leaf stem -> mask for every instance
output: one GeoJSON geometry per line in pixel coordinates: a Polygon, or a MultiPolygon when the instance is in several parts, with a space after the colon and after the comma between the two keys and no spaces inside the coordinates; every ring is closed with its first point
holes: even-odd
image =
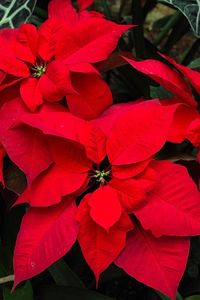
{"type": "Polygon", "coordinates": [[[180,11],[176,11],[171,17],[167,23],[162,27],[160,32],[156,39],[155,38],[154,45],[156,45],[156,46],[160,44],[160,43],[164,38],[171,28],[177,23],[179,19],[182,15],[180,11]]]}
{"type": "Polygon", "coordinates": [[[14,274],[3,277],[0,278],[0,284],[3,284],[9,282],[14,281],[14,275],[12,275],[14,274]]]}

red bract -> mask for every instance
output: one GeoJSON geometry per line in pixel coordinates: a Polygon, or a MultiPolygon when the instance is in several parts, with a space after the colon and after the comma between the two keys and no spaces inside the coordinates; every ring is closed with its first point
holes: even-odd
{"type": "Polygon", "coordinates": [[[53,17],[59,18],[59,19],[64,21],[65,22],[70,26],[71,26],[85,19],[93,17],[104,17],[103,15],[95,11],[86,11],[85,8],[86,8],[94,2],[94,0],[77,0],[79,9],[78,13],[73,6],[70,0],[53,0],[49,2],[48,10],[48,14],[50,18],[53,17]]]}
{"type": "Polygon", "coordinates": [[[40,208],[30,208],[26,215],[24,217],[21,226],[20,233],[17,238],[14,256],[14,271],[16,275],[15,280],[15,286],[20,282],[35,275],[44,270],[50,265],[65,254],[71,248],[75,241],[78,233],[78,225],[75,219],[77,209],[73,199],[65,198],[59,205],[50,207],[44,210],[40,208]]]}
{"type": "MultiPolygon", "coordinates": [[[[32,206],[39,207],[44,212],[60,206],[63,197],[81,197],[82,193],[85,195],[78,208],[77,220],[80,226],[78,238],[84,257],[96,276],[97,283],[101,273],[114,261],[132,276],[148,285],[161,291],[174,299],[176,289],[185,267],[189,246],[187,236],[200,234],[200,216],[199,193],[195,185],[184,167],[168,162],[154,160],[153,155],[160,150],[168,138],[177,111],[186,105],[180,104],[161,106],[157,99],[152,101],[114,105],[107,110],[97,119],[90,122],[82,120],[71,115],[66,111],[58,109],[59,105],[46,108],[35,114],[25,113],[18,117],[16,125],[10,131],[26,126],[35,130],[39,130],[46,140],[53,162],[46,170],[36,177],[16,203],[28,202],[32,206]],[[141,246],[141,253],[134,254],[136,260],[127,258],[130,249],[137,252],[141,246]],[[143,254],[146,261],[142,263],[141,272],[146,272],[144,277],[140,274],[138,266],[143,254]],[[156,281],[157,276],[156,269],[163,280],[156,281]],[[130,231],[130,237],[126,243],[126,233],[130,231]],[[149,249],[148,244],[154,249],[153,255],[149,249]],[[144,266],[148,263],[148,269],[144,266]],[[166,258],[165,263],[161,261],[166,258]]],[[[46,252],[46,258],[42,264],[33,249],[40,249],[43,256],[46,240],[45,236],[33,245],[34,227],[32,235],[28,231],[19,234],[15,255],[15,267],[16,285],[23,279],[27,279],[49,266],[50,261],[46,252]],[[29,248],[24,248],[24,241],[28,242],[29,248]],[[34,274],[32,271],[31,262],[34,262],[34,274]]],[[[60,255],[51,251],[51,263],[63,255],[63,251],[60,255]]],[[[29,214],[25,215],[26,224],[29,224],[29,214]]],[[[37,222],[37,215],[33,215],[35,222],[37,222]]],[[[53,239],[54,230],[49,235],[53,239]]],[[[46,221],[44,217],[44,228],[46,221]]]]}
{"type": "Polygon", "coordinates": [[[143,230],[140,226],[129,234],[126,244],[126,247],[122,253],[117,259],[115,263],[131,276],[151,287],[153,287],[159,291],[162,285],[162,292],[167,295],[172,299],[176,299],[176,292],[180,279],[184,272],[187,261],[189,246],[189,242],[188,238],[183,238],[164,236],[156,238],[149,232],[143,230]]]}
{"type": "Polygon", "coordinates": [[[2,145],[0,143],[0,183],[4,186],[3,170],[3,163],[4,157],[6,153],[2,145]]]}
{"type": "MultiPolygon", "coordinates": [[[[10,29],[11,33],[9,39],[3,35],[1,37],[1,48],[0,50],[2,57],[0,64],[0,69],[14,77],[14,81],[11,77],[10,81],[14,83],[16,82],[15,78],[23,79],[20,86],[20,93],[24,102],[31,111],[34,111],[37,107],[43,103],[43,99],[50,101],[55,101],[59,100],[66,95],[66,93],[73,91],[69,77],[69,71],[65,66],[57,61],[52,61],[55,52],[50,45],[55,39],[55,35],[60,29],[61,25],[54,23],[51,29],[47,20],[40,28],[39,31],[32,25],[28,24],[24,24],[17,30],[10,29]],[[43,34],[44,30],[49,30],[49,35],[44,39],[43,34]],[[9,50],[4,52],[5,46],[9,50]],[[45,56],[44,53],[44,47],[46,46],[45,51],[45,56]],[[48,90],[48,95],[44,93],[48,90]]],[[[0,88],[4,88],[4,85],[0,88]]]]}
{"type": "Polygon", "coordinates": [[[137,70],[145,74],[150,77],[157,82],[162,85],[180,99],[181,99],[180,102],[184,102],[193,106],[197,106],[196,102],[192,96],[192,92],[188,84],[187,83],[181,75],[174,69],[172,69],[163,63],[159,61],[151,59],[146,60],[142,61],[138,61],[124,57],[125,60],[137,70]]]}
{"type": "Polygon", "coordinates": [[[26,174],[28,182],[29,183],[43,171],[53,163],[52,158],[50,152],[46,146],[46,142],[45,137],[43,137],[40,131],[27,126],[18,127],[14,129],[11,129],[15,123],[18,117],[28,112],[24,106],[20,99],[17,98],[4,104],[0,111],[0,140],[8,155],[14,163],[16,163],[21,170],[26,174]]]}
{"type": "MultiPolygon", "coordinates": [[[[54,0],[50,3],[49,12],[50,18],[42,24],[38,30],[32,25],[28,24],[24,24],[18,29],[12,29],[2,30],[0,38],[1,42],[0,51],[1,55],[0,70],[2,71],[0,88],[1,90],[13,84],[20,83],[20,93],[23,100],[31,112],[35,111],[45,100],[51,102],[58,101],[67,96],[67,102],[69,96],[69,109],[75,114],[83,118],[90,119],[98,116],[106,108],[112,103],[112,98],[109,90],[105,83],[101,78],[98,72],[91,64],[106,59],[115,48],[122,33],[133,26],[123,25],[118,25],[105,19],[98,15],[89,14],[81,19],[76,19],[74,26],[67,22],[69,13],[73,11],[72,18],[78,18],[79,14],[74,9],[69,1],[54,0]],[[91,91],[93,97],[86,93],[90,88],[91,79],[94,83],[94,91],[91,91]],[[102,91],[97,96],[96,92],[97,90],[102,91]],[[105,97],[100,97],[103,93],[105,97]],[[3,50],[7,48],[6,52],[3,50]]],[[[80,2],[82,10],[86,3],[80,2]]]]}
{"type": "Polygon", "coordinates": [[[164,55],[160,53],[160,55],[173,65],[178,71],[180,71],[195,89],[199,94],[200,92],[200,73],[197,71],[191,69],[185,66],[179,64],[174,60],[166,55],[164,55]]]}

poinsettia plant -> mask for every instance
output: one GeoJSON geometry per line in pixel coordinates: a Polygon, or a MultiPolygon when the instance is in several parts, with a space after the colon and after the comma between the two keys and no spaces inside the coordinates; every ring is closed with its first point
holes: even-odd
{"type": "MultiPolygon", "coordinates": [[[[29,279],[33,280],[48,268],[54,279],[59,284],[60,273],[56,276],[55,263],[60,259],[69,257],[75,248],[76,260],[82,254],[85,263],[93,273],[91,277],[97,290],[106,271],[114,265],[117,271],[122,270],[132,278],[172,299],[176,299],[177,290],[187,265],[190,247],[190,238],[200,235],[200,207],[199,176],[193,176],[189,167],[180,159],[173,158],[173,151],[166,151],[167,147],[181,147],[185,143],[192,149],[193,161],[198,168],[200,159],[200,116],[199,111],[200,73],[178,63],[168,56],[158,52],[159,59],[152,58],[142,59],[128,49],[128,37],[139,29],[133,24],[122,24],[106,19],[103,13],[93,10],[93,1],[79,0],[75,5],[69,0],[50,0],[48,7],[48,16],[39,27],[32,24],[22,24],[16,28],[1,28],[0,33],[0,179],[2,186],[2,196],[6,201],[6,205],[11,211],[22,208],[21,224],[17,232],[13,256],[14,283],[12,289],[17,294],[21,283],[29,279]],[[117,67],[128,67],[144,84],[151,82],[159,84],[168,93],[168,97],[161,98],[143,94],[126,100],[116,97],[112,85],[106,78],[106,72],[117,67]],[[121,36],[126,49],[116,48],[121,36]],[[13,174],[12,181],[8,178],[13,174]]],[[[66,285],[73,287],[78,285],[72,280],[66,285]]],[[[5,289],[4,298],[9,297],[9,292],[5,289]]],[[[26,282],[24,288],[29,289],[30,281],[26,282]]],[[[102,297],[94,293],[90,297],[98,297],[102,297]]],[[[68,270],[64,264],[64,274],[68,270]]]]}

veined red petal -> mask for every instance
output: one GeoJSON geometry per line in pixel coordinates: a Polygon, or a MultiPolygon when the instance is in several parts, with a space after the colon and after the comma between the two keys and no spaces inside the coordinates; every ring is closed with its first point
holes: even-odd
{"type": "Polygon", "coordinates": [[[183,101],[184,102],[193,106],[197,106],[197,104],[192,95],[192,93],[187,83],[176,70],[170,69],[168,66],[161,62],[156,60],[150,59],[142,61],[138,61],[130,59],[124,57],[125,60],[137,70],[147,75],[170,91],[175,95],[182,99],[183,101]]]}
{"type": "Polygon", "coordinates": [[[150,158],[148,159],[138,163],[126,165],[113,165],[112,168],[112,175],[116,178],[121,179],[125,179],[133,177],[139,174],[144,171],[144,170],[148,165],[151,162],[152,158],[150,158]]]}
{"type": "Polygon", "coordinates": [[[78,15],[72,4],[70,0],[51,0],[48,6],[48,17],[51,18],[56,18],[65,22],[70,27],[75,25],[78,21],[78,15]]]}
{"type": "Polygon", "coordinates": [[[180,165],[174,164],[169,161],[153,161],[152,166],[157,173],[158,179],[157,184],[152,191],[148,193],[145,205],[141,208],[134,211],[134,213],[141,223],[144,229],[151,230],[153,234],[157,237],[164,235],[181,236],[185,236],[200,235],[200,194],[194,182],[187,172],[186,168],[180,165]]]}
{"type": "Polygon", "coordinates": [[[38,130],[25,125],[26,124],[16,127],[14,127],[16,120],[24,114],[28,114],[26,115],[31,116],[33,115],[27,111],[21,100],[17,98],[8,102],[4,104],[0,111],[0,130],[1,142],[7,153],[13,162],[26,174],[28,182],[29,183],[43,171],[52,163],[52,158],[47,145],[47,142],[44,135],[38,130]]]}
{"type": "Polygon", "coordinates": [[[92,219],[90,215],[90,208],[87,202],[91,195],[87,195],[84,199],[79,206],[78,211],[77,219],[80,224],[80,228],[78,236],[78,240],[82,251],[86,261],[94,273],[95,275],[97,284],[98,284],[99,276],[116,258],[120,253],[125,246],[126,236],[127,232],[133,228],[133,224],[127,214],[122,213],[121,217],[115,225],[110,228],[109,232],[97,224],[92,219]]]}
{"type": "Polygon", "coordinates": [[[33,182],[30,187],[27,188],[20,196],[15,204],[28,203],[33,207],[45,207],[57,204],[62,201],[62,197],[72,194],[78,191],[83,185],[84,187],[86,182],[88,178],[88,173],[69,173],[65,168],[60,166],[52,165],[46,170],[37,177],[33,182]]]}
{"type": "Polygon", "coordinates": [[[40,273],[68,252],[76,240],[78,232],[78,225],[75,219],[77,209],[74,201],[66,198],[63,202],[56,206],[43,209],[39,208],[30,208],[24,217],[21,226],[17,239],[14,254],[14,270],[15,278],[14,287],[16,287],[21,281],[26,280],[40,273]]]}
{"type": "Polygon", "coordinates": [[[176,61],[166,55],[159,53],[160,55],[168,61],[186,77],[194,88],[195,88],[198,93],[200,93],[200,73],[197,71],[191,69],[187,67],[177,63],[176,61]]]}
{"type": "Polygon", "coordinates": [[[33,112],[43,103],[43,98],[39,87],[40,79],[33,78],[30,78],[23,80],[20,87],[20,93],[23,101],[30,111],[33,112]]]}
{"type": "MultiPolygon", "coordinates": [[[[130,25],[118,25],[113,22],[108,21],[102,18],[88,18],[82,22],[78,23],[72,32],[74,42],[79,46],[76,51],[72,52],[70,55],[66,55],[64,61],[66,64],[83,63],[94,63],[106,59],[109,55],[115,48],[122,33],[134,26],[130,25]],[[98,46],[101,45],[101,47],[98,46]]],[[[65,52],[63,48],[62,53],[63,53],[62,58],[64,58],[64,54],[65,52]]],[[[64,47],[67,48],[67,45],[64,47]]]]}
{"type": "Polygon", "coordinates": [[[97,118],[91,121],[94,124],[104,132],[104,133],[108,138],[110,135],[113,127],[120,117],[127,113],[129,111],[133,109],[136,103],[134,102],[130,102],[128,103],[124,103],[116,104],[112,105],[107,109],[97,118]]]}
{"type": "Polygon", "coordinates": [[[77,93],[67,95],[67,101],[70,112],[79,117],[88,120],[96,118],[109,106],[112,104],[112,95],[110,89],[104,81],[99,75],[95,74],[86,74],[72,73],[71,77],[72,79],[72,83],[77,93]]]}
{"type": "Polygon", "coordinates": [[[122,213],[122,209],[117,191],[108,185],[106,186],[100,186],[97,190],[92,193],[88,201],[89,206],[91,207],[90,214],[90,215],[95,222],[106,230],[109,231],[112,226],[120,219],[122,213]]]}
{"type": "Polygon", "coordinates": [[[172,120],[172,116],[167,115],[161,105],[156,100],[150,100],[152,101],[141,102],[134,104],[131,109],[120,116],[113,126],[107,142],[107,154],[110,162],[114,165],[120,165],[136,163],[143,161],[151,157],[162,148],[166,141],[172,120]]]}
{"type": "Polygon", "coordinates": [[[37,52],[38,40],[38,36],[37,29],[34,25],[30,24],[22,24],[19,28],[16,35],[16,39],[13,46],[15,53],[16,57],[21,60],[24,61],[34,64],[35,62],[37,52]]]}
{"type": "Polygon", "coordinates": [[[9,74],[13,75],[17,77],[27,77],[31,74],[30,73],[28,66],[22,61],[18,59],[17,58],[15,54],[11,49],[9,42],[5,42],[5,39],[0,38],[1,47],[0,48],[0,54],[1,58],[0,63],[0,70],[1,70],[9,74]],[[6,52],[5,50],[6,48],[6,52]]]}
{"type": "Polygon", "coordinates": [[[164,294],[168,295],[171,299],[175,300],[178,285],[185,269],[189,252],[189,238],[171,237],[164,236],[156,239],[149,231],[145,231],[140,227],[134,229],[128,236],[125,249],[115,261],[116,265],[123,269],[124,271],[137,280],[154,289],[158,290],[164,294]]]}
{"type": "Polygon", "coordinates": [[[119,179],[113,178],[108,184],[113,188],[119,192],[118,197],[123,208],[127,213],[131,213],[139,208],[144,206],[147,201],[147,193],[153,189],[156,183],[157,176],[156,176],[155,172],[152,168],[148,167],[147,167],[146,171],[134,178],[124,179],[119,179]]]}
{"type": "Polygon", "coordinates": [[[59,32],[63,30],[63,23],[57,19],[51,18],[49,18],[39,27],[38,32],[38,55],[43,59],[41,60],[47,61],[51,59],[56,53],[57,40],[57,36],[59,32]]]}
{"type": "Polygon", "coordinates": [[[181,103],[177,103],[177,104],[168,105],[164,106],[166,109],[166,113],[170,115],[173,115],[173,119],[169,133],[167,140],[174,143],[180,143],[184,141],[184,139],[188,138],[188,130],[192,121],[196,119],[199,115],[198,111],[192,107],[181,103]]]}
{"type": "Polygon", "coordinates": [[[4,157],[6,154],[5,150],[1,144],[0,145],[0,182],[4,187],[4,183],[3,170],[3,165],[4,157]]]}
{"type": "Polygon", "coordinates": [[[84,145],[86,153],[88,158],[92,160],[93,162],[98,164],[102,162],[106,155],[106,138],[103,132],[96,126],[91,123],[88,122],[83,125],[85,126],[81,128],[83,129],[79,131],[79,139],[80,143],[84,145]]]}
{"type": "Polygon", "coordinates": [[[54,161],[57,166],[65,168],[69,173],[84,173],[91,169],[92,169],[92,163],[87,157],[83,146],[82,146],[78,143],[75,142],[62,139],[51,136],[48,141],[49,141],[49,145],[52,156],[54,161]]]}

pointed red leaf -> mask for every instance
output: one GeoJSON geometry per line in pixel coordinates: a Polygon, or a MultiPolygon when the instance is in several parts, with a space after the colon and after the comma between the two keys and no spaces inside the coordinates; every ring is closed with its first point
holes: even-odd
{"type": "Polygon", "coordinates": [[[152,158],[148,159],[138,163],[126,165],[113,165],[112,168],[112,173],[113,177],[120,179],[125,179],[133,177],[144,171],[144,170],[148,165],[151,162],[152,158]]]}
{"type": "Polygon", "coordinates": [[[93,162],[98,164],[102,162],[106,155],[106,138],[103,132],[97,127],[91,123],[90,124],[89,122],[84,124],[84,128],[83,125],[81,129],[79,132],[79,140],[84,146],[86,151],[87,157],[93,161],[93,162]]]}
{"type": "Polygon", "coordinates": [[[152,168],[148,167],[147,168],[143,173],[142,173],[134,178],[124,179],[117,179],[113,178],[109,183],[110,186],[119,192],[118,197],[123,208],[127,213],[131,213],[137,209],[144,206],[147,200],[147,196],[146,198],[147,193],[153,189],[156,183],[157,177],[155,172],[152,168]]]}
{"type": "Polygon", "coordinates": [[[80,228],[78,238],[79,243],[84,256],[88,264],[94,273],[96,278],[96,282],[98,283],[100,273],[102,273],[116,258],[123,249],[125,245],[126,236],[127,232],[133,228],[132,223],[127,214],[122,214],[120,219],[115,225],[110,228],[109,232],[108,232],[100,226],[95,223],[90,216],[90,208],[88,205],[87,201],[91,196],[87,195],[80,205],[78,209],[78,214],[77,218],[80,224],[80,228]]]}
{"type": "Polygon", "coordinates": [[[38,113],[32,114],[24,114],[19,117],[18,120],[19,123],[24,123],[33,127],[40,129],[43,133],[56,136],[75,141],[76,142],[80,142],[85,148],[88,158],[93,160],[95,162],[100,163],[104,158],[106,153],[105,148],[105,137],[101,130],[94,125],[75,116],[68,112],[64,111],[58,111],[55,109],[46,111],[42,110],[38,113]]]}
{"type": "Polygon", "coordinates": [[[166,55],[159,53],[160,55],[168,61],[174,66],[186,77],[196,90],[199,94],[200,92],[200,72],[193,70],[187,67],[177,63],[176,61],[166,55]]]}
{"type": "Polygon", "coordinates": [[[63,21],[70,26],[74,26],[78,21],[78,15],[72,4],[70,0],[51,0],[48,6],[48,17],[51,18],[56,18],[63,21]]]}
{"type": "Polygon", "coordinates": [[[40,131],[25,125],[20,126],[13,128],[16,120],[24,114],[27,114],[28,116],[32,116],[32,114],[28,113],[26,109],[23,105],[21,99],[15,99],[6,103],[5,103],[0,112],[0,130],[1,142],[7,153],[13,162],[25,173],[27,177],[28,183],[31,183],[36,176],[37,176],[49,166],[52,162],[52,158],[48,148],[47,142],[44,135],[40,131]]]}
{"type": "Polygon", "coordinates": [[[91,121],[94,124],[104,132],[104,134],[108,137],[111,133],[113,127],[120,117],[124,114],[133,109],[136,103],[134,102],[130,102],[128,103],[124,103],[116,104],[112,105],[107,109],[97,118],[91,121]]]}
{"type": "Polygon", "coordinates": [[[88,203],[91,208],[90,213],[90,215],[95,222],[102,227],[107,231],[119,220],[121,216],[122,210],[118,194],[119,193],[108,185],[106,186],[101,186],[91,194],[88,203]]]}
{"type": "Polygon", "coordinates": [[[20,87],[20,93],[23,101],[30,111],[33,112],[43,103],[43,100],[41,92],[39,86],[39,80],[35,78],[29,78],[24,80],[23,80],[20,87]]]}
{"type": "MultiPolygon", "coordinates": [[[[118,25],[113,22],[108,21],[103,18],[89,18],[77,24],[72,32],[73,36],[74,43],[79,46],[76,51],[72,52],[66,56],[64,52],[69,53],[67,49],[68,45],[63,40],[63,47],[65,43],[65,48],[62,49],[62,53],[62,58],[66,57],[64,61],[66,64],[83,63],[94,63],[106,59],[109,55],[115,48],[122,33],[134,26],[130,25],[118,25]],[[101,47],[98,46],[101,45],[101,47]]],[[[58,53],[58,58],[61,54],[61,53],[58,53]]],[[[66,36],[67,40],[69,38],[66,36]]]]}
{"type": "Polygon", "coordinates": [[[80,12],[81,11],[85,9],[92,4],[93,4],[94,0],[77,0],[80,12]]]}
{"type": "Polygon", "coordinates": [[[18,119],[18,123],[24,123],[35,128],[37,128],[43,132],[45,134],[53,135],[67,139],[70,139],[74,141],[79,141],[79,134],[80,128],[84,128],[85,124],[88,125],[85,121],[74,116],[68,112],[66,111],[58,111],[55,109],[54,109],[47,111],[41,110],[40,112],[33,114],[25,114],[21,115],[18,119]]]}
{"type": "Polygon", "coordinates": [[[184,141],[184,139],[188,138],[188,130],[192,121],[198,117],[199,115],[198,111],[192,107],[184,104],[178,103],[179,104],[166,105],[166,113],[172,114],[173,115],[173,119],[167,140],[174,143],[180,143],[184,141]],[[170,111],[171,108],[171,113],[170,111]]]}
{"type": "Polygon", "coordinates": [[[107,147],[107,152],[109,160],[113,165],[130,164],[146,160],[159,151],[166,142],[173,116],[168,116],[161,105],[157,101],[153,100],[152,101],[140,102],[132,106],[130,110],[121,115],[114,125],[108,138],[107,147]]]}
{"type": "Polygon", "coordinates": [[[58,205],[46,209],[37,208],[30,208],[24,217],[21,226],[17,239],[14,254],[14,268],[15,278],[14,287],[24,280],[26,280],[40,273],[68,252],[74,243],[76,239],[78,231],[78,225],[75,220],[75,216],[77,209],[74,201],[67,199],[58,205]]]}
{"type": "Polygon", "coordinates": [[[27,77],[31,74],[30,73],[28,66],[22,61],[17,58],[15,53],[13,49],[12,51],[12,44],[10,44],[9,40],[8,40],[4,38],[0,37],[0,45],[1,43],[0,50],[0,54],[1,58],[0,63],[0,70],[1,70],[9,74],[13,75],[17,77],[27,77]],[[6,48],[6,52],[5,50],[6,48]]]}
{"type": "Polygon", "coordinates": [[[84,188],[88,181],[88,170],[91,169],[91,163],[86,157],[84,150],[78,144],[50,137],[48,145],[50,149],[55,164],[53,165],[35,179],[30,187],[28,187],[25,191],[19,198],[15,204],[18,204],[26,202],[33,206],[40,206],[40,207],[53,205],[59,203],[62,197],[79,191],[83,186],[84,188]]]}
{"type": "Polygon", "coordinates": [[[192,93],[189,87],[186,82],[177,71],[170,68],[162,62],[151,59],[146,60],[142,61],[138,61],[130,59],[124,57],[125,60],[137,70],[145,74],[150,77],[157,82],[162,85],[171,92],[175,95],[182,99],[183,101],[184,102],[193,106],[197,106],[197,104],[193,97],[192,98],[192,93]]]}
{"type": "Polygon", "coordinates": [[[140,228],[135,228],[128,236],[125,249],[116,260],[115,263],[132,277],[150,287],[160,291],[164,294],[168,295],[171,299],[175,300],[177,288],[185,269],[189,252],[189,238],[171,237],[164,237],[156,238],[152,236],[150,232],[146,232],[140,228]]]}
{"type": "Polygon", "coordinates": [[[173,164],[169,161],[155,161],[152,165],[156,172],[157,172],[158,180],[157,184],[153,190],[148,194],[145,206],[133,212],[134,213],[145,229],[150,229],[155,236],[168,235],[186,236],[199,235],[200,233],[200,194],[195,184],[187,172],[186,168],[180,165],[173,164]]]}
{"type": "Polygon", "coordinates": [[[187,136],[187,137],[190,141],[195,147],[200,147],[200,117],[196,118],[193,122],[192,121],[188,129],[187,136]]]}
{"type": "Polygon", "coordinates": [[[43,59],[41,60],[47,61],[51,59],[55,54],[57,43],[57,36],[63,29],[63,23],[58,21],[58,19],[57,19],[52,18],[48,19],[39,27],[38,32],[38,55],[43,59]]]}
{"type": "Polygon", "coordinates": [[[56,165],[52,165],[35,179],[31,185],[31,186],[26,189],[17,200],[16,204],[27,203],[33,207],[44,207],[54,205],[60,202],[63,197],[72,194],[77,191],[83,186],[85,186],[85,181],[86,183],[88,177],[87,173],[70,173],[64,168],[56,165]]]}
{"type": "Polygon", "coordinates": [[[34,64],[36,59],[37,49],[38,36],[37,29],[34,25],[30,24],[22,24],[17,32],[13,47],[17,58],[23,61],[30,62],[28,63],[34,64]]]}
{"type": "Polygon", "coordinates": [[[75,92],[75,91],[71,83],[70,74],[68,69],[65,65],[58,61],[54,61],[50,63],[49,63],[47,67],[46,74],[43,75],[40,80],[40,86],[41,92],[44,98],[49,101],[57,101],[62,99],[66,94],[70,93],[75,92]]]}
{"type": "Polygon", "coordinates": [[[6,153],[2,145],[0,143],[0,182],[4,187],[4,183],[3,170],[3,165],[4,157],[6,153]]]}
{"type": "Polygon", "coordinates": [[[110,90],[106,83],[102,80],[100,76],[96,74],[86,74],[72,73],[72,83],[77,93],[67,95],[67,101],[69,108],[70,112],[79,117],[88,120],[96,118],[109,106],[112,104],[112,95],[110,90]]]}

